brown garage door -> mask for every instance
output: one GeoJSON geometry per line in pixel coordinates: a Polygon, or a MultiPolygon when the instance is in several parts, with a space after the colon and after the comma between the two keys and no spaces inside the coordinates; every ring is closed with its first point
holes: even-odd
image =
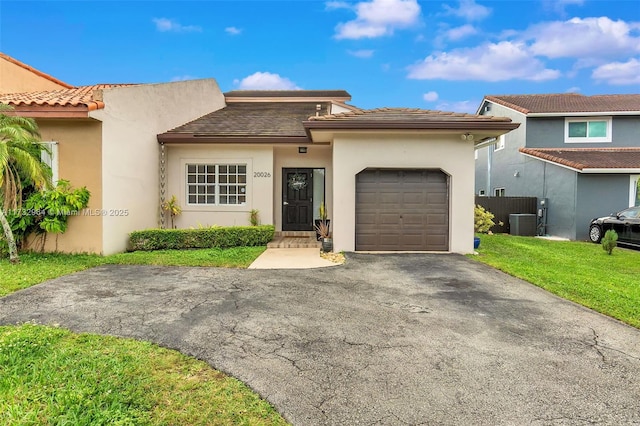
{"type": "Polygon", "coordinates": [[[356,250],[424,251],[449,251],[449,213],[448,176],[440,170],[413,170],[367,169],[357,175],[356,182],[356,250]]]}

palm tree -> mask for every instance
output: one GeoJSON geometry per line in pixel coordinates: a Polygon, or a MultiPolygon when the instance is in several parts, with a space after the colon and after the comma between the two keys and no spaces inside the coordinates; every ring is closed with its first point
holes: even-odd
{"type": "Polygon", "coordinates": [[[39,143],[39,133],[37,125],[33,119],[18,116],[11,114],[12,108],[6,105],[0,104],[0,202],[0,222],[2,226],[4,235],[8,243],[11,263],[19,263],[19,258],[13,233],[6,217],[5,211],[18,208],[22,201],[22,189],[25,181],[39,188],[50,185],[50,174],[47,168],[41,161],[38,155],[42,149],[39,143]]]}

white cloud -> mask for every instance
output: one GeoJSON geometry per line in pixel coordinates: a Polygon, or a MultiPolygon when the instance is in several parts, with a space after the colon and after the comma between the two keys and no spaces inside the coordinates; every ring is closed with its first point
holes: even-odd
{"type": "Polygon", "coordinates": [[[592,77],[597,80],[603,80],[612,85],[640,85],[640,60],[633,58],[628,61],[623,63],[619,62],[615,62],[603,65],[595,69],[592,74],[592,77]]]}
{"type": "Polygon", "coordinates": [[[581,91],[580,87],[574,86],[569,88],[564,92],[567,93],[580,93],[581,91]]]}
{"type": "Polygon", "coordinates": [[[325,3],[325,9],[327,10],[346,9],[350,9],[351,7],[352,6],[348,3],[343,1],[329,1],[325,3]]]}
{"type": "Polygon", "coordinates": [[[173,76],[175,77],[171,78],[171,82],[183,81],[192,80],[198,79],[199,78],[194,76],[188,75],[182,75],[180,76],[173,76]]]}
{"type": "Polygon", "coordinates": [[[154,18],[151,20],[155,23],[157,31],[164,32],[201,32],[202,28],[198,26],[188,25],[190,26],[185,26],[174,20],[169,19],[165,18],[154,18]]]}
{"type": "Polygon", "coordinates": [[[423,99],[428,102],[433,102],[437,100],[438,100],[439,96],[437,92],[433,91],[426,92],[428,93],[423,94],[423,99]]]}
{"type": "Polygon", "coordinates": [[[410,27],[419,21],[421,9],[416,0],[374,0],[366,2],[359,2],[354,7],[357,16],[355,20],[349,21],[345,23],[339,23],[336,27],[336,33],[335,38],[340,39],[349,39],[372,38],[393,34],[394,30],[410,27]]]}
{"type": "Polygon", "coordinates": [[[246,77],[241,80],[235,80],[234,83],[238,85],[239,89],[246,90],[300,90],[300,87],[287,78],[281,77],[280,75],[267,72],[255,72],[255,73],[246,77]]]}
{"type": "Polygon", "coordinates": [[[443,5],[443,7],[447,12],[447,14],[454,15],[460,17],[469,21],[476,21],[484,19],[490,15],[493,9],[478,4],[473,0],[460,0],[458,9],[447,5],[443,5]]]}
{"type": "Polygon", "coordinates": [[[469,80],[490,81],[494,82],[515,79],[537,81],[551,80],[560,77],[560,71],[546,68],[542,62],[531,55],[524,44],[504,41],[496,44],[491,43],[472,48],[456,49],[448,53],[444,52],[430,55],[421,62],[409,67],[409,78],[420,79],[469,80]]]}
{"type": "Polygon", "coordinates": [[[564,16],[566,13],[566,7],[572,5],[581,6],[584,4],[584,0],[544,0],[543,3],[545,9],[549,10],[559,15],[564,16]]]}
{"type": "Polygon", "coordinates": [[[224,31],[231,35],[238,35],[242,33],[242,30],[236,27],[232,26],[230,27],[226,27],[224,31]]]}
{"type": "Polygon", "coordinates": [[[531,51],[536,55],[552,58],[578,58],[584,66],[599,64],[604,59],[637,54],[640,50],[640,36],[633,34],[635,28],[636,32],[640,27],[639,23],[627,23],[621,20],[613,21],[607,17],[598,18],[574,18],[567,21],[558,21],[542,23],[531,27],[525,34],[526,38],[532,40],[531,51]]]}
{"type": "Polygon", "coordinates": [[[466,101],[448,102],[442,102],[436,105],[436,109],[442,111],[457,112],[462,113],[475,114],[478,107],[479,101],[475,101],[465,100],[466,101]]]}
{"type": "Polygon", "coordinates": [[[459,40],[471,35],[477,34],[479,32],[471,25],[467,24],[465,25],[447,30],[445,34],[447,38],[454,41],[459,40]]]}
{"type": "Polygon", "coordinates": [[[354,51],[348,50],[347,53],[352,56],[360,58],[370,58],[374,55],[374,50],[364,49],[360,49],[362,50],[358,50],[354,51]]]}

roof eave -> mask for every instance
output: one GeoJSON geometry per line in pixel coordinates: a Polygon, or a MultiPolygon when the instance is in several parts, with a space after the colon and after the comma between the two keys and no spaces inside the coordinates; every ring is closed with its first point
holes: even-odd
{"type": "Polygon", "coordinates": [[[104,104],[100,101],[101,107],[95,103],[92,105],[78,105],[72,106],[50,105],[19,105],[14,107],[13,113],[20,116],[32,118],[88,118],[90,111],[102,108],[104,108],[104,104]]]}
{"type": "Polygon", "coordinates": [[[518,128],[521,124],[508,121],[501,122],[493,121],[479,121],[475,120],[457,121],[396,121],[392,120],[378,121],[364,121],[316,120],[307,120],[302,123],[306,130],[318,129],[327,130],[495,130],[499,131],[504,130],[510,131],[518,128]]]}
{"type": "Polygon", "coordinates": [[[636,116],[640,115],[640,111],[593,111],[591,112],[540,112],[536,113],[534,112],[526,114],[529,117],[579,117],[602,116],[636,116]]]}

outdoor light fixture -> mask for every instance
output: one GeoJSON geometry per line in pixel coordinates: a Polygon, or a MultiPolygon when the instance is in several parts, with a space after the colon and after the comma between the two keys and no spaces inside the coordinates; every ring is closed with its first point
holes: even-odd
{"type": "Polygon", "coordinates": [[[307,152],[307,147],[298,147],[298,152],[301,154],[306,154],[307,152]]]}
{"type": "Polygon", "coordinates": [[[519,171],[516,170],[514,174],[514,177],[519,177],[520,175],[519,171]]]}
{"type": "Polygon", "coordinates": [[[461,135],[461,139],[467,141],[473,141],[475,136],[469,133],[466,133],[461,135]]]}

